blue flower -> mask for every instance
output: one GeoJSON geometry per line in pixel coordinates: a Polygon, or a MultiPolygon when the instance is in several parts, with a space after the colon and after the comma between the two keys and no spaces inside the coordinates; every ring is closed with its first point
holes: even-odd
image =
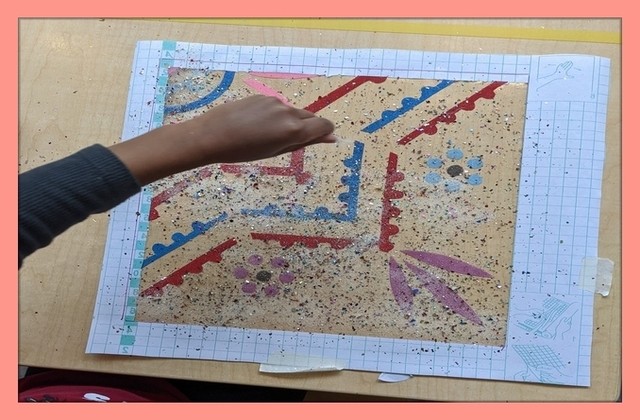
{"type": "Polygon", "coordinates": [[[481,157],[472,157],[466,160],[466,168],[462,166],[460,161],[464,160],[464,152],[460,149],[451,147],[445,152],[446,158],[435,156],[428,157],[425,164],[431,171],[426,174],[424,178],[425,182],[434,185],[438,184],[442,182],[446,190],[450,192],[458,192],[463,184],[467,184],[473,186],[481,185],[483,181],[482,175],[476,173],[469,174],[469,170],[474,170],[479,171],[483,166],[483,162],[481,157]]]}

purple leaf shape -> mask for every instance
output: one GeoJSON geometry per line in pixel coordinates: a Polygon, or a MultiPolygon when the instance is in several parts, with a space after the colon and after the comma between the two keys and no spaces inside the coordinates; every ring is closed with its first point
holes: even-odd
{"type": "Polygon", "coordinates": [[[391,291],[396,301],[402,310],[409,310],[413,304],[413,293],[399,264],[391,257],[389,261],[389,275],[391,291]]]}
{"type": "Polygon", "coordinates": [[[479,268],[465,262],[449,256],[428,252],[404,250],[403,253],[422,262],[456,273],[469,275],[479,277],[490,278],[494,277],[491,274],[479,268]]]}
{"type": "Polygon", "coordinates": [[[427,289],[432,293],[439,303],[447,307],[456,313],[476,324],[483,325],[482,321],[469,305],[455,292],[434,275],[420,268],[409,263],[406,263],[407,267],[415,273],[427,289]]]}

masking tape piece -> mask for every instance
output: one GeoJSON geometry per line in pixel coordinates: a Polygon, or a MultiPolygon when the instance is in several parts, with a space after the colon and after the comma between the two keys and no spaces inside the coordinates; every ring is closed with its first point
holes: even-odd
{"type": "Polygon", "coordinates": [[[339,360],[335,359],[293,354],[274,354],[269,356],[266,363],[260,363],[259,372],[276,373],[288,373],[307,372],[330,371],[338,371],[344,369],[345,364],[339,360]]]}
{"type": "Polygon", "coordinates": [[[613,267],[614,265],[612,260],[604,258],[594,257],[585,257],[583,260],[580,275],[580,282],[579,286],[583,289],[594,293],[598,293],[604,296],[608,296],[609,294],[612,282],[613,267]]]}
{"type": "Polygon", "coordinates": [[[412,378],[412,375],[405,374],[385,373],[381,373],[378,378],[378,380],[382,382],[393,383],[401,382],[409,379],[412,378]]]}

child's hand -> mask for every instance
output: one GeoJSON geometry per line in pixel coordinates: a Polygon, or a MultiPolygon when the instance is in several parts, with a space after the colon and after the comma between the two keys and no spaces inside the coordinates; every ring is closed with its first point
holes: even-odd
{"type": "Polygon", "coordinates": [[[329,120],[319,117],[308,111],[292,107],[273,97],[258,95],[220,105],[193,119],[182,123],[189,137],[197,143],[201,153],[209,160],[216,163],[223,162],[227,163],[251,161],[271,157],[317,143],[333,143],[338,139],[333,135],[334,125],[329,120]]]}

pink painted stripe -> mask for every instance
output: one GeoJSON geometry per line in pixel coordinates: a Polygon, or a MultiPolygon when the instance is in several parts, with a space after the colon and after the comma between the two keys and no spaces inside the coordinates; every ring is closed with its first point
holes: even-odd
{"type": "Polygon", "coordinates": [[[411,309],[413,305],[413,295],[412,290],[407,281],[406,277],[403,272],[401,267],[394,258],[390,257],[389,262],[389,273],[390,287],[395,300],[403,311],[407,311],[411,309]]]}
{"type": "Polygon", "coordinates": [[[299,79],[303,78],[316,77],[317,75],[304,74],[298,73],[291,73],[269,72],[249,72],[249,74],[253,76],[260,77],[276,79],[299,79]]]}
{"type": "Polygon", "coordinates": [[[415,266],[410,263],[406,262],[407,267],[416,274],[423,284],[433,295],[440,304],[478,325],[483,325],[482,321],[472,308],[467,304],[465,300],[438,278],[432,274],[415,266]]]}
{"type": "Polygon", "coordinates": [[[456,273],[485,278],[492,278],[493,276],[489,273],[477,267],[455,258],[445,255],[428,252],[418,251],[414,251],[404,250],[403,253],[422,262],[456,273]]]}
{"type": "Polygon", "coordinates": [[[284,103],[290,105],[287,98],[269,86],[255,79],[245,78],[243,82],[257,92],[266,96],[270,96],[275,97],[284,103]]]}

